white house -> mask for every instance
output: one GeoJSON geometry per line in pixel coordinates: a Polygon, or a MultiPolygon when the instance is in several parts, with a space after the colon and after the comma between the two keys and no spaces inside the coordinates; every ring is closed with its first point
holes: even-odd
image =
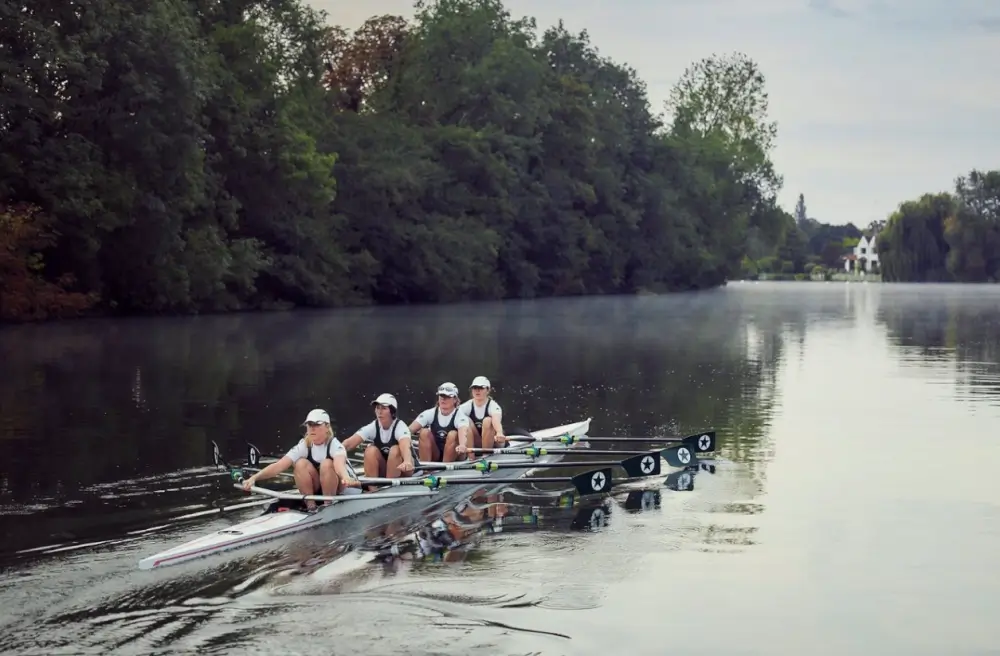
{"type": "Polygon", "coordinates": [[[857,271],[859,268],[865,272],[871,272],[873,264],[878,264],[879,260],[876,248],[877,235],[873,235],[870,240],[866,236],[862,235],[858,243],[853,249],[852,253],[845,257],[845,272],[857,271]]]}

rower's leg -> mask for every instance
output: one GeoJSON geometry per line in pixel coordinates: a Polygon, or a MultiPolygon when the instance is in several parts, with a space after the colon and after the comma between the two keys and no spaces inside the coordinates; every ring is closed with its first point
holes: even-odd
{"type": "MultiPolygon", "coordinates": [[[[295,462],[293,469],[293,476],[298,492],[304,495],[311,495],[315,494],[316,489],[320,487],[320,479],[319,474],[314,466],[306,458],[301,458],[295,462]]],[[[305,504],[307,508],[311,509],[316,507],[315,501],[306,499],[305,504]]]]}
{"type": "Polygon", "coordinates": [[[412,473],[405,473],[400,471],[400,466],[403,460],[398,443],[390,449],[386,467],[386,478],[408,477],[412,473]]]}
{"type": "MultiPolygon", "coordinates": [[[[375,445],[370,445],[365,449],[364,456],[364,471],[366,477],[375,478],[384,476],[381,470],[384,465],[384,461],[380,450],[375,445]]],[[[367,491],[375,491],[377,488],[373,486],[369,486],[367,491]]]]}
{"type": "MultiPolygon", "coordinates": [[[[482,448],[482,440],[479,432],[474,423],[470,422],[467,434],[467,446],[470,448],[482,448]]],[[[472,452],[467,452],[467,458],[470,460],[475,460],[479,455],[472,452]]],[[[481,454],[487,456],[491,454],[481,454]]]]}
{"type": "Polygon", "coordinates": [[[439,452],[432,433],[429,428],[423,428],[419,433],[419,449],[418,454],[420,462],[438,462],[442,454],[439,452]]]}
{"type": "Polygon", "coordinates": [[[458,434],[456,429],[448,432],[445,440],[443,462],[453,462],[457,459],[456,449],[458,441],[458,434]]]}
{"type": "Polygon", "coordinates": [[[482,448],[486,449],[490,449],[494,448],[494,444],[495,430],[492,424],[492,417],[487,417],[483,420],[482,435],[482,448]]]}
{"type": "MultiPolygon", "coordinates": [[[[335,469],[333,460],[326,458],[321,463],[319,473],[319,477],[323,494],[325,496],[337,496],[340,486],[340,481],[335,469]]],[[[325,505],[331,502],[324,502],[325,505]]]]}

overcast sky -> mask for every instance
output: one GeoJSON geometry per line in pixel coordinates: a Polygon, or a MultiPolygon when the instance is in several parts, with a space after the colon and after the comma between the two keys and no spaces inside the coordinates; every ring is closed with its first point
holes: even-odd
{"type": "MultiPolygon", "coordinates": [[[[506,5],[514,16],[535,15],[541,30],[562,18],[572,33],[586,28],[600,53],[635,68],[647,84],[653,111],[660,112],[671,87],[689,63],[707,55],[741,50],[758,62],[766,76],[773,118],[780,126],[774,161],[786,180],[780,202],[791,212],[799,193],[804,193],[809,215],[827,223],[853,222],[864,228],[873,219],[885,218],[900,202],[925,192],[951,189],[954,178],[974,168],[1000,168],[1000,0],[555,0],[507,0],[506,5]]],[[[330,22],[354,29],[371,15],[390,13],[412,16],[411,0],[311,0],[312,5],[327,12],[330,22]]]]}

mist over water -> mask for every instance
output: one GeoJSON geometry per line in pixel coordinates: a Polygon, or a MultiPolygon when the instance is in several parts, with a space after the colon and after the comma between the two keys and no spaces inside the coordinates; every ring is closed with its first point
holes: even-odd
{"type": "Polygon", "coordinates": [[[807,283],[735,283],[716,291],[666,296],[587,298],[433,307],[380,308],[168,319],[100,320],[0,328],[0,605],[0,651],[7,653],[211,653],[600,654],[625,650],[637,654],[985,654],[1000,648],[993,615],[1000,579],[991,575],[1000,547],[1000,385],[1000,290],[994,286],[807,283]],[[245,499],[210,463],[210,439],[239,461],[248,439],[265,451],[284,453],[294,442],[307,410],[325,407],[343,438],[370,419],[369,401],[384,390],[396,394],[406,421],[433,404],[436,385],[448,379],[464,390],[479,373],[491,378],[508,427],[546,428],[593,416],[591,435],[649,435],[717,429],[720,448],[712,467],[691,472],[690,489],[664,477],[633,481],[610,497],[569,506],[554,490],[526,486],[464,504],[427,504],[311,530],[288,538],[161,570],[138,571],[141,557],[255,515],[258,509],[177,522],[170,518],[245,499]],[[444,560],[378,562],[368,548],[400,538],[442,516],[466,544],[444,560]]]}

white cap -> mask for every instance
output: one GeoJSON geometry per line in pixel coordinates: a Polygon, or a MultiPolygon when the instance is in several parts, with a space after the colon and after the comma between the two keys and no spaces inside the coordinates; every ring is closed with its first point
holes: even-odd
{"type": "Polygon", "coordinates": [[[312,423],[319,423],[330,424],[330,418],[327,412],[321,409],[313,409],[308,414],[303,424],[312,423]]]}
{"type": "Polygon", "coordinates": [[[458,398],[459,394],[457,386],[450,382],[446,382],[441,384],[437,390],[437,395],[444,395],[458,398]]]}
{"type": "Polygon", "coordinates": [[[373,406],[378,405],[384,405],[389,406],[395,409],[398,409],[398,405],[395,397],[391,394],[387,393],[383,393],[378,396],[372,403],[373,406]]]}
{"type": "Polygon", "coordinates": [[[492,388],[489,379],[484,376],[476,376],[469,387],[479,387],[492,388]]]}

